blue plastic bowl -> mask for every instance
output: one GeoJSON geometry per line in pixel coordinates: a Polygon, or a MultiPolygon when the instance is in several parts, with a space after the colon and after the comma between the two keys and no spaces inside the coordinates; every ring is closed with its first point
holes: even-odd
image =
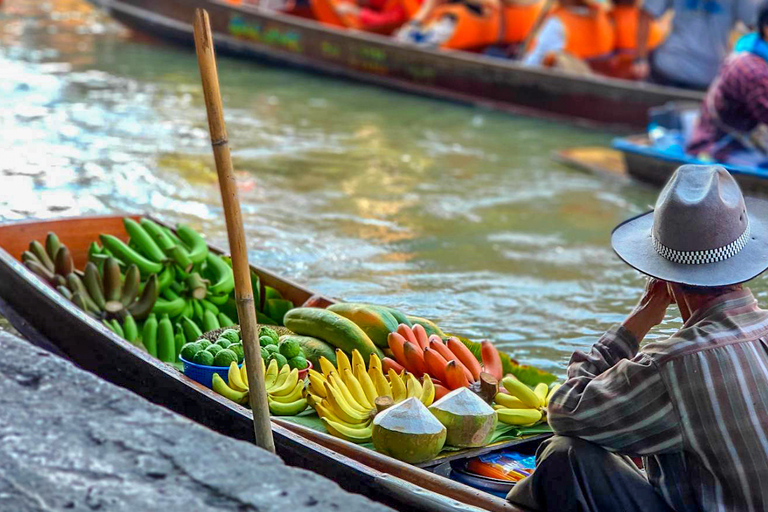
{"type": "MultiPolygon", "coordinates": [[[[183,373],[190,378],[212,389],[212,382],[213,374],[217,373],[224,381],[228,383],[228,375],[229,367],[210,366],[197,364],[180,357],[183,364],[183,373]]],[[[241,367],[242,363],[237,366],[241,367]]]]}

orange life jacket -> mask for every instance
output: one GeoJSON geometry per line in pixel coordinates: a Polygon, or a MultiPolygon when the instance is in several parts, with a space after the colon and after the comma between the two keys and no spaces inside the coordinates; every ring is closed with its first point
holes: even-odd
{"type": "Polygon", "coordinates": [[[528,5],[504,5],[502,10],[504,19],[504,33],[502,42],[508,44],[514,44],[523,42],[539,18],[541,12],[545,4],[545,0],[539,0],[538,2],[528,5]]]}
{"type": "Polygon", "coordinates": [[[565,33],[565,43],[564,52],[586,61],[594,60],[608,57],[614,49],[615,32],[609,14],[604,9],[596,8],[589,8],[589,14],[583,14],[564,7],[556,7],[549,16],[557,17],[563,24],[565,33]]]}
{"type": "MultiPolygon", "coordinates": [[[[366,29],[358,18],[351,14],[346,14],[342,15],[336,10],[336,6],[343,3],[347,3],[353,0],[311,0],[309,1],[312,12],[314,18],[323,23],[329,25],[346,28],[352,28],[362,30],[366,29]]],[[[382,2],[376,2],[378,7],[385,11],[391,10],[401,6],[406,15],[403,21],[412,17],[420,8],[420,0],[385,0],[382,2]]],[[[386,34],[390,33],[398,27],[400,23],[393,26],[382,27],[374,31],[386,34]]]]}
{"type": "MultiPolygon", "coordinates": [[[[637,37],[637,31],[639,15],[639,8],[634,6],[622,6],[618,5],[613,7],[611,14],[614,23],[615,31],[615,48],[619,51],[627,51],[631,52],[636,49],[637,37]]],[[[658,21],[652,21],[649,28],[648,41],[648,49],[653,49],[659,46],[663,42],[667,35],[668,28],[658,21]]]]}

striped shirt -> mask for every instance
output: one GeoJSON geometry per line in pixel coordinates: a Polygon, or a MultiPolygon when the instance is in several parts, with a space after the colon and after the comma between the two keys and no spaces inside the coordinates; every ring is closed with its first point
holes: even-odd
{"type": "Polygon", "coordinates": [[[643,457],[650,482],[675,511],[731,511],[768,510],[768,311],[760,310],[750,290],[742,289],[719,297],[695,312],[677,333],[666,341],[649,343],[640,350],[638,341],[621,326],[613,327],[593,347],[589,353],[575,352],[567,370],[568,380],[552,397],[548,411],[549,424],[557,434],[581,438],[602,446],[610,451],[643,457]]]}

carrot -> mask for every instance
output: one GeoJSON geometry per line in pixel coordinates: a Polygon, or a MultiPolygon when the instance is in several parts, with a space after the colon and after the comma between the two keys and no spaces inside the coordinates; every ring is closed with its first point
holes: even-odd
{"type": "Polygon", "coordinates": [[[449,361],[445,368],[446,383],[447,387],[453,390],[462,387],[469,387],[469,382],[465,374],[456,361],[449,361]]]}
{"type": "Polygon", "coordinates": [[[426,331],[423,326],[417,324],[413,326],[412,331],[415,337],[420,348],[423,349],[428,346],[428,337],[426,331]]]}
{"type": "Polygon", "coordinates": [[[426,369],[430,376],[440,380],[441,381],[445,381],[445,372],[444,372],[447,361],[436,351],[429,347],[426,347],[423,352],[424,360],[426,369]]]}
{"type": "Polygon", "coordinates": [[[404,346],[404,353],[407,365],[405,365],[409,372],[414,374],[419,379],[426,371],[424,359],[420,349],[410,343],[406,343],[404,346]]]}
{"type": "Polygon", "coordinates": [[[488,341],[483,341],[481,344],[481,356],[483,361],[484,371],[490,374],[500,382],[503,376],[503,369],[502,364],[498,350],[493,344],[488,341]]]}
{"type": "Polygon", "coordinates": [[[393,354],[393,358],[401,365],[405,363],[405,360],[403,347],[406,342],[406,338],[395,332],[393,333],[389,333],[388,338],[388,345],[393,354]]]}
{"type": "Polygon", "coordinates": [[[394,360],[388,357],[382,358],[382,370],[386,375],[389,369],[391,369],[398,373],[405,371],[404,367],[394,360]]]}
{"type": "Polygon", "coordinates": [[[404,324],[399,324],[396,331],[398,333],[407,341],[412,343],[416,346],[420,346],[411,328],[404,324]]]}
{"type": "Polygon", "coordinates": [[[470,371],[465,367],[454,353],[441,341],[431,340],[430,343],[430,348],[436,351],[447,361],[456,361],[457,365],[463,370],[467,378],[470,382],[474,382],[474,377],[470,371]]]}
{"type": "Polygon", "coordinates": [[[434,400],[437,401],[450,392],[450,390],[443,385],[438,383],[433,382],[433,383],[435,390],[435,395],[434,400]]]}
{"type": "Polygon", "coordinates": [[[482,370],[479,362],[469,349],[458,339],[454,337],[450,337],[447,341],[446,345],[457,357],[460,362],[472,373],[473,381],[478,379],[482,370]]]}

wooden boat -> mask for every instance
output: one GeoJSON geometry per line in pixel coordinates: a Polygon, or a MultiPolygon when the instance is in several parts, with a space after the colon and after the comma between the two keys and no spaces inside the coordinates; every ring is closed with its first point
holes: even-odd
{"type": "MultiPolygon", "coordinates": [[[[42,240],[49,231],[54,231],[71,252],[77,267],[82,269],[87,259],[87,246],[102,233],[110,233],[127,240],[120,215],[5,224],[0,225],[0,312],[30,341],[70,359],[81,367],[223,434],[243,440],[253,441],[252,417],[251,412],[192,380],[114,334],[97,321],[89,317],[23,266],[17,258],[32,240],[42,240]]],[[[278,453],[288,464],[312,470],[332,479],[351,492],[357,492],[401,510],[458,512],[484,509],[498,512],[518,510],[501,499],[438,475],[437,470],[455,457],[439,459],[426,469],[415,467],[345,441],[278,418],[273,418],[273,432],[278,453]]],[[[314,295],[308,290],[259,267],[251,267],[259,274],[262,284],[272,286],[297,305],[314,295]]],[[[532,452],[543,436],[518,442],[517,447],[532,452]]],[[[212,251],[223,252],[213,246],[212,251]]]]}
{"type": "MultiPolygon", "coordinates": [[[[597,147],[567,149],[556,152],[552,157],[557,161],[576,168],[597,174],[625,179],[631,178],[649,185],[657,187],[663,186],[672,174],[679,166],[687,164],[708,164],[689,155],[682,154],[678,151],[667,151],[653,147],[645,134],[629,137],[615,139],[612,144],[613,149],[597,147]]],[[[744,191],[763,193],[768,192],[768,170],[721,164],[736,178],[744,191]]]]}
{"type": "Polygon", "coordinates": [[[249,6],[235,6],[222,0],[89,0],[129,27],[165,38],[191,44],[194,8],[208,9],[212,28],[219,51],[296,67],[413,93],[512,112],[594,124],[598,123],[637,129],[646,127],[648,108],[674,101],[700,102],[704,97],[700,92],[597,76],[580,76],[554,70],[528,68],[510,60],[457,51],[436,51],[399,43],[388,37],[324,25],[312,20],[249,6]]]}

